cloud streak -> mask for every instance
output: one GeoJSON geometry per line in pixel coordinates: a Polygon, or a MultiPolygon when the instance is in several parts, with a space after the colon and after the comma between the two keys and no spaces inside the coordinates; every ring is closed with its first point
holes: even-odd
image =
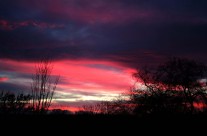
{"type": "Polygon", "coordinates": [[[29,27],[27,26],[36,27],[41,29],[45,29],[47,28],[51,29],[58,28],[62,28],[65,26],[63,25],[49,24],[45,22],[29,21],[13,22],[12,22],[5,20],[0,20],[0,29],[5,30],[9,30],[9,31],[17,29],[21,27],[29,27]]]}
{"type": "Polygon", "coordinates": [[[7,77],[0,77],[0,82],[4,82],[10,79],[7,77]]]}

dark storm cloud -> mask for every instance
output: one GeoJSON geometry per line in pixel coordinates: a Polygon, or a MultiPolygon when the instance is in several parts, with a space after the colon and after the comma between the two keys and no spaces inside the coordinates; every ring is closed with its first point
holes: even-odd
{"type": "Polygon", "coordinates": [[[80,58],[101,59],[106,59],[119,62],[132,67],[138,64],[151,63],[156,63],[168,56],[182,56],[206,60],[205,52],[207,49],[207,42],[206,38],[207,28],[207,0],[202,0],[198,1],[194,0],[147,0],[70,0],[66,1],[62,0],[55,0],[51,1],[47,0],[34,0],[28,1],[24,0],[0,1],[1,8],[0,17],[0,58],[4,58],[26,60],[36,60],[46,56],[56,59],[76,59],[80,58]]]}
{"type": "Polygon", "coordinates": [[[84,41],[78,41],[76,34],[77,35],[82,35],[77,32],[78,30],[75,32],[72,32],[76,30],[67,30],[70,28],[60,28],[53,30],[46,29],[48,30],[42,30],[38,28],[36,28],[32,26],[28,26],[26,27],[18,28],[14,30],[10,31],[0,30],[1,36],[0,42],[1,44],[0,56],[1,58],[22,59],[38,59],[43,57],[44,56],[51,56],[55,58],[66,56],[72,56],[77,57],[73,55],[76,54],[82,55],[80,53],[84,47],[78,46],[74,46],[74,44],[80,44],[84,45],[84,41]],[[73,35],[69,34],[70,32],[75,34],[73,35]],[[66,33],[65,34],[66,30],[70,31],[66,33]]]}
{"type": "Polygon", "coordinates": [[[24,92],[25,93],[29,93],[29,90],[28,92],[29,88],[23,85],[19,85],[12,83],[8,83],[0,82],[0,91],[7,91],[15,93],[20,93],[24,92]]]}

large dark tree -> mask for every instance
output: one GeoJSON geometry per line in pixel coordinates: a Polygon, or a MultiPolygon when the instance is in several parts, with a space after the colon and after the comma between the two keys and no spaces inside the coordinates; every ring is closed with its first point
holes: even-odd
{"type": "Polygon", "coordinates": [[[206,81],[206,73],[207,67],[202,63],[192,60],[177,58],[172,58],[160,65],[155,68],[146,67],[137,71],[134,75],[138,82],[141,82],[145,87],[141,89],[136,87],[131,90],[132,94],[131,96],[132,100],[137,106],[135,111],[138,113],[144,112],[145,113],[188,113],[192,114],[200,111],[204,111],[206,108],[206,101],[207,95],[206,88],[207,90],[206,81]]]}

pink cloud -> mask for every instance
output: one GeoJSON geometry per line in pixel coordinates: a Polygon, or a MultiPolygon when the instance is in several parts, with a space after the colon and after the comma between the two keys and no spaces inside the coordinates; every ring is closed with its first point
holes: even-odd
{"type": "Polygon", "coordinates": [[[25,21],[13,22],[6,20],[0,20],[0,29],[7,30],[13,30],[21,27],[25,27],[29,26],[36,27],[42,29],[50,28],[51,29],[57,28],[61,28],[65,26],[61,24],[59,25],[60,24],[55,24],[43,22],[31,21],[29,20],[25,21]]]}
{"type": "Polygon", "coordinates": [[[60,85],[65,88],[70,88],[69,90],[73,89],[89,91],[113,91],[122,92],[127,89],[131,86],[132,80],[131,75],[134,70],[126,67],[124,67],[114,62],[106,61],[86,60],[82,60],[78,61],[68,61],[56,62],[55,65],[55,73],[60,73],[61,76],[62,74],[64,78],[64,82],[69,83],[60,85]],[[100,65],[109,67],[111,68],[90,67],[90,64],[94,65],[100,65]]]}
{"type": "Polygon", "coordinates": [[[8,81],[10,79],[7,77],[0,77],[0,83],[3,82],[8,81]]]}
{"type": "MultiPolygon", "coordinates": [[[[103,92],[104,91],[109,92],[107,91],[118,92],[122,92],[130,87],[132,83],[132,79],[131,75],[135,70],[131,68],[125,67],[117,63],[110,61],[87,60],[61,60],[63,61],[58,61],[51,63],[54,65],[53,74],[54,75],[60,75],[62,79],[61,78],[62,82],[60,82],[59,87],[63,89],[64,91],[75,90],[81,90],[90,92],[99,91],[103,92]]],[[[0,62],[4,65],[4,69],[10,71],[20,73],[33,74],[34,72],[35,67],[36,63],[30,62],[21,62],[20,66],[18,61],[8,60],[0,60],[0,62]]]]}
{"type": "Polygon", "coordinates": [[[126,5],[122,2],[118,0],[53,0],[51,3],[51,0],[42,0],[41,2],[36,0],[29,0],[31,1],[22,0],[27,7],[31,9],[38,9],[42,15],[58,20],[58,19],[69,20],[77,21],[83,23],[95,24],[98,23],[123,24],[136,22],[149,23],[160,22],[158,21],[165,22],[177,22],[195,24],[206,24],[206,18],[200,18],[196,16],[192,15],[186,15],[186,13],[180,13],[180,15],[175,14],[171,14],[168,12],[164,12],[158,8],[153,8],[145,7],[137,5],[126,5]]]}
{"type": "Polygon", "coordinates": [[[95,9],[87,9],[83,10],[81,9],[77,10],[76,8],[72,8],[72,7],[66,10],[67,16],[72,19],[82,22],[91,23],[89,24],[100,23],[124,23],[128,22],[129,23],[137,20],[138,19],[145,19],[150,16],[151,16],[151,13],[147,13],[147,12],[135,9],[125,8],[118,7],[114,6],[116,7],[111,7],[108,9],[101,9],[103,10],[95,9]]]}
{"type": "Polygon", "coordinates": [[[20,63],[19,61],[18,61],[6,59],[0,59],[0,65],[2,70],[5,71],[14,72],[23,73],[30,74],[34,72],[36,70],[34,70],[36,63],[28,62],[21,62],[21,66],[20,63]]]}
{"type": "Polygon", "coordinates": [[[48,0],[43,0],[44,2],[33,1],[25,2],[26,5],[32,5],[34,6],[30,8],[38,9],[41,10],[44,15],[54,18],[70,19],[81,22],[86,23],[92,24],[99,23],[120,23],[118,24],[134,22],[138,19],[140,20],[138,21],[145,21],[151,18],[156,13],[153,11],[135,7],[133,6],[126,6],[122,3],[118,1],[114,0],[110,1],[96,0],[70,0],[66,1],[60,0],[53,0],[53,2],[52,2],[48,0]]]}

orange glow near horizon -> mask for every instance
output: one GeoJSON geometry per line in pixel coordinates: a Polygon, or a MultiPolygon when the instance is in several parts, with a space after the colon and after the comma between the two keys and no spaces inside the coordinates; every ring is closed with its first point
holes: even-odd
{"type": "Polygon", "coordinates": [[[51,110],[59,109],[64,111],[65,110],[69,111],[73,113],[78,112],[76,111],[80,111],[81,108],[76,106],[70,107],[72,106],[52,106],[48,109],[51,110]]]}

